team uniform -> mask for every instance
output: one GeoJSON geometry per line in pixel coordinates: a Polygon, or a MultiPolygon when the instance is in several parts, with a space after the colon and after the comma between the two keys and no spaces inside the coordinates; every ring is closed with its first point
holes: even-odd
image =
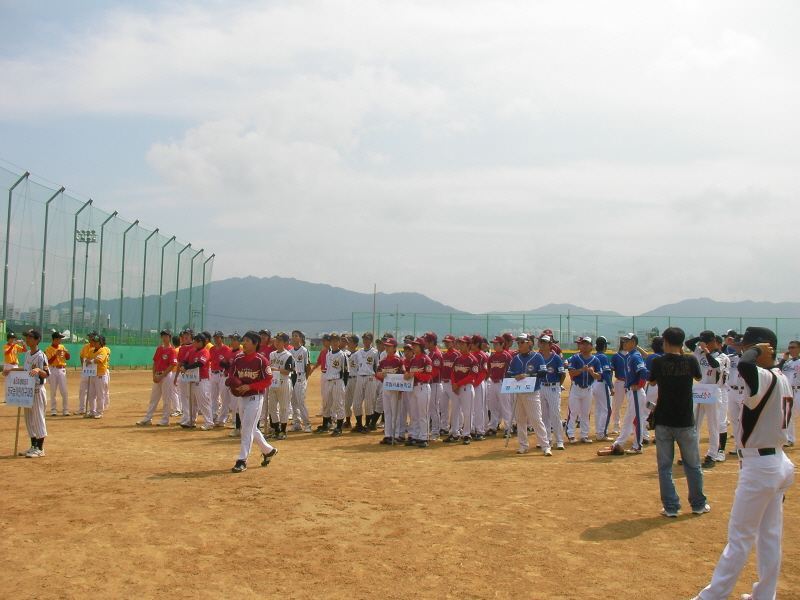
{"type": "MultiPolygon", "coordinates": [[[[81,374],[81,378],[79,382],[79,407],[75,414],[80,415],[85,414],[87,409],[87,401],[90,377],[81,374]]],[[[86,343],[79,353],[79,357],[82,367],[88,358],[92,348],[91,343],[86,343]]]]}
{"type": "MultiPolygon", "coordinates": [[[[797,406],[798,400],[800,400],[800,356],[796,359],[792,359],[790,356],[788,360],[780,362],[780,367],[790,386],[793,402],[793,406],[797,406]]],[[[787,445],[794,445],[795,441],[794,412],[793,410],[786,427],[787,435],[787,445]]]]}
{"type": "MultiPolygon", "coordinates": [[[[564,430],[561,420],[561,378],[566,373],[563,360],[558,354],[553,353],[546,359],[539,353],[542,358],[542,363],[540,367],[540,395],[544,424],[549,436],[549,432],[552,432],[555,438],[555,448],[564,450],[564,430]]],[[[518,423],[518,434],[520,428],[518,423]]]]}
{"type": "Polygon", "coordinates": [[[214,421],[219,426],[223,426],[228,420],[228,414],[230,410],[231,397],[228,389],[225,385],[227,374],[223,363],[227,364],[230,360],[231,348],[223,343],[221,346],[213,345],[209,351],[210,359],[209,393],[211,405],[211,413],[215,417],[214,421]]]}
{"type": "MultiPolygon", "coordinates": [[[[179,423],[188,424],[191,420],[192,424],[196,418],[196,414],[189,415],[188,405],[189,399],[189,383],[180,380],[180,376],[176,375],[175,380],[177,386],[176,403],[173,412],[182,413],[182,418],[179,423]]],[[[182,365],[194,350],[193,344],[182,344],[178,349],[177,354],[178,364],[182,365]]]]}
{"type": "Polygon", "coordinates": [[[379,382],[375,376],[379,361],[379,354],[377,349],[371,346],[370,348],[361,348],[357,353],[357,360],[354,371],[350,372],[350,383],[355,389],[353,399],[353,413],[356,417],[369,416],[376,414],[376,407],[379,382]]]}
{"type": "MultiPolygon", "coordinates": [[[[729,420],[732,426],[734,433],[734,443],[737,436],[737,431],[740,425],[741,407],[744,401],[744,381],[740,376],[738,372],[738,365],[741,355],[733,348],[729,346],[725,352],[729,362],[728,373],[728,410],[729,420]]],[[[736,455],[735,449],[731,449],[729,454],[736,455]]],[[[727,426],[724,433],[727,435],[727,426]]]]}
{"type": "Polygon", "coordinates": [[[632,350],[626,357],[626,368],[625,391],[627,398],[627,406],[622,429],[613,445],[620,448],[626,443],[628,438],[633,434],[633,445],[631,453],[640,453],[642,449],[642,443],[644,426],[645,396],[643,386],[647,379],[648,374],[642,357],[638,350],[632,350]],[[639,386],[638,390],[630,389],[634,385],[639,386]]]}
{"type": "Polygon", "coordinates": [[[231,392],[238,400],[238,411],[241,416],[242,425],[240,450],[234,471],[239,472],[246,469],[246,464],[254,440],[259,447],[263,457],[262,466],[267,466],[278,450],[267,442],[257,425],[258,420],[261,414],[264,401],[264,392],[270,385],[272,381],[272,373],[268,360],[262,355],[256,352],[249,354],[241,352],[234,355],[231,359],[230,373],[232,378],[238,379],[242,385],[249,385],[251,389],[243,393],[231,387],[231,392]]]}
{"type": "Polygon", "coordinates": [[[153,376],[163,376],[159,382],[154,382],[151,391],[150,401],[147,412],[140,424],[149,425],[154,417],[159,400],[162,400],[162,413],[161,420],[157,425],[162,426],[169,425],[170,412],[174,401],[173,397],[176,392],[174,383],[175,369],[178,363],[176,350],[170,345],[157,347],[153,357],[153,376]]]}
{"type": "Polygon", "coordinates": [[[305,428],[307,432],[311,432],[311,425],[308,410],[306,405],[307,377],[307,368],[309,364],[309,352],[307,348],[301,345],[297,348],[293,348],[291,352],[295,368],[292,400],[293,416],[293,431],[301,431],[305,428]]]}
{"type": "Polygon", "coordinates": [[[541,354],[533,351],[526,354],[518,353],[511,361],[507,373],[507,377],[515,377],[519,375],[536,378],[533,392],[517,394],[515,420],[516,418],[519,444],[518,454],[526,453],[529,447],[528,440],[528,427],[532,426],[536,434],[539,445],[546,456],[551,456],[549,435],[542,419],[541,403],[540,396],[542,374],[546,372],[545,361],[541,354]]]}
{"type": "Polygon", "coordinates": [[[408,394],[409,424],[409,438],[406,445],[416,445],[422,447],[426,447],[429,437],[429,417],[428,410],[430,395],[430,387],[429,382],[432,377],[432,361],[424,352],[411,359],[407,372],[413,374],[413,390],[408,394]]]}
{"type": "Polygon", "coordinates": [[[473,383],[479,375],[479,366],[477,360],[469,352],[461,355],[454,361],[451,374],[451,388],[457,387],[451,403],[451,412],[449,436],[447,440],[454,441],[461,435],[465,444],[471,443],[471,438],[473,411],[473,405],[475,390],[473,383]]]}
{"type": "Polygon", "coordinates": [[[611,357],[610,364],[614,377],[614,394],[612,403],[611,420],[613,424],[612,433],[618,434],[620,431],[621,412],[622,404],[626,396],[626,388],[625,384],[627,364],[627,351],[619,350],[611,357]]]}
{"type": "MultiPolygon", "coordinates": [[[[650,383],[649,379],[650,369],[653,360],[658,356],[664,356],[664,353],[650,353],[645,359],[645,367],[648,374],[648,382],[644,391],[645,399],[645,409],[642,414],[647,415],[649,410],[647,407],[656,405],[658,400],[658,387],[657,383],[650,383]]],[[[643,433],[643,443],[649,443],[650,439],[650,433],[645,426],[643,433]]]]}
{"type": "Polygon", "coordinates": [[[102,346],[99,348],[93,348],[89,351],[87,361],[91,364],[96,364],[97,368],[97,372],[96,376],[88,377],[87,397],[86,406],[86,413],[85,417],[101,418],[108,403],[109,386],[108,381],[108,370],[110,351],[107,347],[102,346]]]}
{"type": "MultiPolygon", "coordinates": [[[[45,416],[45,411],[47,403],[46,392],[43,378],[37,376],[35,380],[33,406],[29,408],[27,406],[23,409],[26,427],[28,434],[31,439],[31,448],[19,454],[27,457],[34,458],[44,456],[43,445],[44,439],[47,435],[45,416]]],[[[34,368],[49,372],[47,358],[44,352],[40,350],[33,352],[29,350],[24,354],[22,367],[24,371],[29,372],[34,368]]]]}
{"type": "MultiPolygon", "coordinates": [[[[566,435],[571,444],[576,442],[575,434],[576,420],[580,423],[580,442],[591,443],[589,438],[590,430],[590,412],[592,404],[592,391],[595,380],[587,370],[573,377],[568,398],[568,413],[566,427],[566,435]]],[[[588,359],[583,357],[580,353],[576,353],[569,360],[567,370],[580,370],[585,367],[592,368],[595,373],[602,374],[602,366],[595,355],[591,355],[588,359]]]]}
{"type": "Polygon", "coordinates": [[[285,349],[281,351],[275,350],[270,355],[270,362],[273,378],[269,391],[269,418],[273,425],[275,437],[285,436],[285,429],[291,415],[290,406],[293,393],[291,374],[280,373],[281,370],[294,371],[294,362],[291,352],[285,349]]]}
{"type": "Polygon", "coordinates": [[[472,353],[478,365],[478,374],[472,384],[474,388],[472,433],[479,439],[482,439],[488,427],[487,387],[486,380],[488,376],[488,357],[481,349],[472,353]]]}
{"type": "MultiPolygon", "coordinates": [[[[398,418],[398,414],[400,406],[400,392],[396,390],[392,390],[382,389],[382,406],[384,414],[384,439],[380,442],[383,444],[392,444],[399,440],[402,430],[402,426],[398,418]]],[[[383,382],[387,374],[403,374],[405,371],[404,362],[397,354],[387,355],[379,361],[377,378],[383,382]]]]}
{"type": "Polygon", "coordinates": [[[55,344],[48,345],[44,351],[48,360],[48,364],[50,369],[50,375],[48,378],[50,385],[51,397],[50,402],[51,414],[54,416],[58,414],[57,407],[57,392],[61,393],[62,405],[62,415],[69,416],[67,385],[66,378],[66,361],[70,359],[70,354],[62,344],[55,344]]]}
{"type": "Polygon", "coordinates": [[[355,373],[357,372],[360,349],[351,352],[348,348],[341,351],[345,354],[346,360],[346,371],[343,375],[343,380],[345,388],[345,397],[344,401],[345,411],[345,417],[349,424],[353,413],[353,404],[357,385],[355,373]]]}
{"type": "Polygon", "coordinates": [[[448,428],[451,421],[450,414],[450,408],[451,404],[456,397],[451,385],[452,371],[455,360],[462,355],[456,349],[452,349],[442,354],[442,365],[439,376],[442,384],[441,397],[439,401],[440,421],[440,435],[447,435],[449,432],[448,428]]]}
{"type": "Polygon", "coordinates": [[[15,342],[8,342],[3,346],[4,362],[4,368],[9,369],[16,368],[19,366],[18,357],[19,352],[27,351],[25,347],[20,345],[15,342]]]}
{"type": "Polygon", "coordinates": [[[604,352],[596,351],[595,356],[600,364],[602,372],[602,380],[592,382],[592,390],[593,406],[595,417],[595,436],[598,441],[604,441],[608,439],[608,430],[612,412],[612,404],[610,391],[613,389],[612,376],[612,370],[608,358],[604,352]]]}
{"type": "Polygon", "coordinates": [[[506,430],[510,430],[513,419],[512,413],[514,401],[513,394],[501,394],[502,383],[512,359],[511,353],[503,350],[491,354],[488,360],[488,387],[487,391],[488,401],[488,409],[491,416],[489,421],[487,433],[496,433],[502,421],[506,430]]]}
{"type": "Polygon", "coordinates": [[[713,457],[719,462],[725,461],[725,450],[727,443],[728,409],[729,399],[729,384],[730,360],[725,352],[718,352],[716,357],[720,365],[719,369],[720,373],[720,377],[718,383],[718,391],[716,407],[716,415],[718,427],[718,450],[717,455],[713,457]]]}
{"type": "Polygon", "coordinates": [[[199,375],[199,382],[188,382],[188,403],[187,407],[189,415],[188,420],[183,427],[196,428],[196,419],[198,412],[203,416],[204,423],[201,427],[202,430],[211,430],[214,426],[214,420],[211,407],[210,391],[210,355],[207,348],[203,347],[199,349],[193,349],[184,361],[183,366],[187,371],[191,369],[198,369],[199,375]]]}
{"type": "Polygon", "coordinates": [[[430,387],[430,399],[428,408],[428,412],[430,419],[430,430],[433,437],[438,437],[440,431],[446,422],[442,420],[442,415],[441,404],[446,402],[443,387],[441,372],[443,364],[443,355],[438,347],[434,347],[428,354],[431,361],[432,369],[432,377],[429,383],[430,387]]]}
{"type": "Polygon", "coordinates": [[[326,353],[325,360],[325,369],[322,376],[325,381],[323,401],[323,418],[328,420],[328,422],[337,421],[345,418],[345,410],[344,401],[345,391],[343,378],[346,371],[346,364],[347,358],[344,352],[338,349],[335,351],[330,351],[326,353]]]}
{"type": "MultiPolygon", "coordinates": [[[[717,417],[717,402],[711,404],[703,403],[696,403],[694,408],[695,420],[695,425],[699,433],[703,419],[706,419],[709,435],[709,449],[706,456],[716,460],[719,449],[719,421],[717,417]]],[[[720,378],[720,364],[716,357],[717,353],[706,353],[698,345],[692,345],[692,340],[687,340],[686,344],[698,360],[702,374],[701,384],[709,384],[718,385],[720,378]]]]}

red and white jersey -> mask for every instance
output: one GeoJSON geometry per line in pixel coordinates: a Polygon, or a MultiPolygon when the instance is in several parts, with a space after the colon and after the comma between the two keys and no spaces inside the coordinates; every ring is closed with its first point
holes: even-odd
{"type": "Polygon", "coordinates": [[[434,349],[430,351],[428,355],[431,360],[432,366],[432,374],[431,383],[440,383],[442,379],[441,373],[443,365],[443,356],[438,347],[434,347],[434,349]]]}
{"type": "Polygon", "coordinates": [[[170,345],[166,346],[159,346],[156,350],[153,357],[154,367],[156,372],[163,372],[172,367],[178,364],[177,351],[170,345]]]}
{"type": "Polygon", "coordinates": [[[452,349],[442,354],[442,365],[440,375],[441,380],[448,381],[451,379],[453,366],[455,362],[461,355],[457,350],[452,349]]]}
{"type": "Polygon", "coordinates": [[[494,382],[499,382],[505,377],[508,367],[512,359],[511,354],[504,350],[502,351],[493,353],[488,360],[488,374],[490,379],[494,382]]]}
{"type": "Polygon", "coordinates": [[[224,344],[218,347],[215,345],[209,350],[211,358],[210,367],[211,371],[222,371],[223,367],[219,364],[222,362],[229,363],[231,352],[231,348],[224,344]]]}

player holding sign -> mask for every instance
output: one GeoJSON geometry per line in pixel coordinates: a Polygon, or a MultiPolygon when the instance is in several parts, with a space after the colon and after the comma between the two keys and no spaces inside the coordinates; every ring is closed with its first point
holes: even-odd
{"type": "Polygon", "coordinates": [[[28,458],[35,458],[44,456],[43,443],[47,433],[45,421],[46,395],[44,381],[49,375],[48,363],[45,353],[38,349],[38,345],[41,338],[41,333],[33,328],[25,332],[26,343],[29,349],[24,356],[22,367],[10,368],[7,364],[3,371],[6,377],[10,371],[26,371],[35,378],[33,407],[24,409],[26,428],[31,440],[31,448],[19,454],[28,458]]]}
{"type": "Polygon", "coordinates": [[[549,436],[542,419],[541,410],[540,392],[541,386],[539,376],[544,377],[546,373],[545,362],[541,354],[533,352],[533,339],[527,334],[521,334],[517,339],[519,353],[512,359],[506,375],[520,381],[528,377],[536,377],[534,392],[517,394],[515,419],[516,417],[518,437],[520,445],[517,454],[526,454],[529,447],[527,429],[529,425],[533,427],[536,434],[544,456],[552,456],[549,436]]]}
{"type": "MultiPolygon", "coordinates": [[[[400,391],[383,389],[382,398],[385,420],[384,437],[379,444],[392,445],[399,440],[398,409],[400,402],[400,391]]],[[[376,375],[377,379],[382,382],[388,374],[404,374],[404,362],[396,353],[397,341],[390,337],[383,340],[386,356],[380,361],[376,375]]]]}

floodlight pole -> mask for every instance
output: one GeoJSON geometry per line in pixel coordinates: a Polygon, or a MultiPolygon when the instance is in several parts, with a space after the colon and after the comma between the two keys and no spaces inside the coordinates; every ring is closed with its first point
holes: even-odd
{"type": "MultiPolygon", "coordinates": [[[[176,240],[176,236],[172,236],[162,247],[161,252],[160,280],[159,287],[159,300],[158,321],[157,326],[160,330],[162,327],[161,319],[162,311],[163,285],[164,276],[163,269],[165,248],[172,242],[176,240]]],[[[143,292],[143,298],[144,296],[144,290],[143,292]]],[[[173,330],[176,328],[173,326],[173,330]]]]}
{"type": "Polygon", "coordinates": [[[102,275],[103,252],[104,236],[104,228],[107,223],[115,217],[116,217],[119,212],[115,211],[101,224],[100,237],[99,259],[98,276],[98,288],[97,311],[96,323],[98,334],[101,330],[100,323],[100,307],[101,297],[102,275]]]}
{"type": "Polygon", "coordinates": [[[140,312],[140,339],[144,338],[143,333],[144,326],[143,324],[144,318],[144,305],[145,301],[146,279],[147,257],[147,242],[160,230],[157,228],[144,240],[144,252],[143,271],[142,280],[143,278],[140,312]]]}
{"type": "Polygon", "coordinates": [[[206,264],[214,258],[216,254],[212,254],[203,264],[203,275],[202,294],[201,298],[202,302],[201,309],[201,330],[205,329],[204,328],[205,303],[206,301],[206,264]]]}
{"type": "MultiPolygon", "coordinates": [[[[72,266],[71,288],[70,305],[70,331],[71,339],[73,339],[74,333],[74,303],[75,281],[76,258],[76,254],[78,237],[77,233],[78,219],[79,214],[87,207],[92,204],[93,200],[89,199],[75,214],[74,218],[73,239],[72,266]]],[[[87,254],[88,252],[88,243],[87,245],[87,254]]]]}
{"type": "Polygon", "coordinates": [[[126,236],[129,231],[139,223],[138,219],[133,223],[124,231],[123,236],[122,254],[121,263],[121,272],[120,295],[120,318],[119,335],[122,336],[123,322],[123,305],[124,283],[125,264],[126,242],[126,236]]]}
{"type": "Polygon", "coordinates": [[[5,265],[3,285],[3,319],[7,320],[8,316],[7,311],[7,295],[9,264],[10,238],[11,227],[12,201],[13,190],[17,187],[17,185],[29,177],[30,173],[27,171],[9,188],[8,200],[6,238],[5,245],[5,265]]]}
{"type": "Polygon", "coordinates": [[[182,253],[186,250],[190,248],[192,244],[190,242],[184,249],[179,252],[177,256],[176,282],[175,303],[174,319],[176,328],[177,328],[178,308],[178,297],[179,285],[180,263],[180,258],[182,253]]]}
{"type": "Polygon", "coordinates": [[[47,231],[48,227],[49,207],[51,202],[58,196],[66,190],[63,186],[46,202],[43,240],[42,263],[41,289],[40,300],[40,331],[42,331],[44,327],[44,306],[45,298],[46,266],[47,231]]]}
{"type": "Polygon", "coordinates": [[[190,259],[190,271],[189,294],[189,321],[190,327],[193,327],[192,318],[192,311],[193,281],[193,261],[205,250],[202,248],[190,259]]]}

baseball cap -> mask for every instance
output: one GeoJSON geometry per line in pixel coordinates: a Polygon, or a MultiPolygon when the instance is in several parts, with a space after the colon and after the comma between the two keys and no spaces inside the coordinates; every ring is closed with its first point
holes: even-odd
{"type": "Polygon", "coordinates": [[[200,333],[196,334],[192,337],[193,342],[194,341],[205,342],[206,340],[205,336],[200,333]]]}
{"type": "Polygon", "coordinates": [[[370,341],[374,340],[374,337],[372,333],[370,332],[366,332],[361,336],[363,340],[364,339],[369,339],[370,341]]]}
{"type": "Polygon", "coordinates": [[[632,333],[628,333],[619,338],[622,340],[632,340],[638,343],[638,337],[636,334],[632,333]]]}
{"type": "Polygon", "coordinates": [[[437,343],[438,341],[438,335],[433,332],[428,332],[423,336],[425,341],[431,343],[437,343]]]}
{"type": "Polygon", "coordinates": [[[592,338],[588,336],[580,336],[576,341],[576,343],[592,343],[592,338]]]}
{"type": "Polygon", "coordinates": [[[498,335],[490,342],[493,344],[505,344],[506,341],[502,336],[498,335]]]}
{"type": "Polygon", "coordinates": [[[52,338],[55,342],[56,339],[64,339],[65,336],[61,333],[57,331],[54,331],[52,334],[52,338]]]}
{"type": "Polygon", "coordinates": [[[16,336],[13,331],[8,331],[7,334],[7,339],[16,338],[16,336]]]}
{"type": "Polygon", "coordinates": [[[413,352],[412,344],[410,343],[405,343],[404,346],[404,350],[412,350],[413,352]]]}
{"type": "Polygon", "coordinates": [[[470,344],[472,343],[472,338],[469,336],[466,335],[456,340],[463,343],[470,344]]]}
{"type": "Polygon", "coordinates": [[[233,333],[228,336],[230,340],[231,339],[235,339],[239,341],[243,340],[242,339],[241,335],[237,333],[233,333]]]}
{"type": "Polygon", "coordinates": [[[409,334],[405,336],[404,337],[404,341],[407,341],[415,339],[415,336],[409,334]]]}
{"type": "Polygon", "coordinates": [[[284,332],[279,332],[274,338],[282,340],[284,343],[288,343],[290,339],[289,335],[284,332]]]}
{"type": "Polygon", "coordinates": [[[324,341],[330,341],[331,337],[329,334],[323,334],[322,338],[320,338],[324,341]]]}
{"type": "Polygon", "coordinates": [[[484,340],[484,338],[479,334],[474,334],[471,339],[471,343],[474,344],[482,344],[484,340]]]}
{"type": "Polygon", "coordinates": [[[181,333],[181,335],[191,335],[193,336],[194,334],[193,330],[190,328],[185,328],[181,333]]]}
{"type": "Polygon", "coordinates": [[[699,340],[705,343],[709,343],[715,340],[715,335],[713,331],[709,330],[704,330],[699,335],[699,340]]]}
{"type": "Polygon", "coordinates": [[[525,333],[521,333],[516,337],[516,341],[521,342],[532,342],[533,339],[529,334],[525,333]]]}
{"type": "Polygon", "coordinates": [[[725,337],[734,337],[734,339],[737,335],[737,332],[733,329],[729,329],[725,334],[725,337]]]}
{"type": "Polygon", "coordinates": [[[233,376],[230,376],[226,379],[225,384],[227,387],[236,388],[240,387],[242,384],[241,379],[237,377],[233,376]]]}
{"type": "Polygon", "coordinates": [[[41,333],[37,330],[32,328],[30,329],[25,331],[24,333],[25,337],[30,337],[39,340],[41,339],[41,333]]]}
{"type": "Polygon", "coordinates": [[[96,338],[100,336],[99,335],[96,331],[93,330],[87,334],[87,338],[90,337],[96,338]]]}
{"type": "Polygon", "coordinates": [[[538,337],[539,342],[545,342],[550,343],[552,342],[552,338],[548,335],[543,334],[539,336],[538,337]]]}
{"type": "Polygon", "coordinates": [[[259,335],[266,335],[271,337],[271,331],[267,329],[262,329],[258,331],[259,335]]]}
{"type": "Polygon", "coordinates": [[[777,348],[777,337],[769,328],[753,326],[751,327],[747,327],[741,339],[735,341],[733,345],[740,346],[746,346],[761,343],[769,343],[773,348],[777,348]]]}
{"type": "Polygon", "coordinates": [[[454,342],[457,340],[456,339],[453,335],[449,334],[445,336],[444,335],[443,342],[454,342]]]}
{"type": "Polygon", "coordinates": [[[223,338],[225,337],[223,332],[218,330],[214,332],[213,337],[219,337],[223,338]]]}
{"type": "Polygon", "coordinates": [[[387,346],[397,347],[398,344],[396,339],[392,337],[387,337],[389,338],[384,338],[383,343],[387,346]]]}
{"type": "Polygon", "coordinates": [[[172,332],[168,329],[164,329],[162,330],[161,330],[159,335],[165,335],[172,336],[172,332]]]}
{"type": "Polygon", "coordinates": [[[514,341],[514,336],[510,333],[507,332],[502,334],[502,337],[506,342],[510,342],[514,341]]]}
{"type": "Polygon", "coordinates": [[[333,333],[328,336],[329,341],[330,340],[339,340],[340,338],[340,337],[337,333],[333,333]]]}
{"type": "Polygon", "coordinates": [[[425,343],[425,339],[422,337],[417,337],[410,343],[419,345],[419,346],[424,348],[425,343]]]}

